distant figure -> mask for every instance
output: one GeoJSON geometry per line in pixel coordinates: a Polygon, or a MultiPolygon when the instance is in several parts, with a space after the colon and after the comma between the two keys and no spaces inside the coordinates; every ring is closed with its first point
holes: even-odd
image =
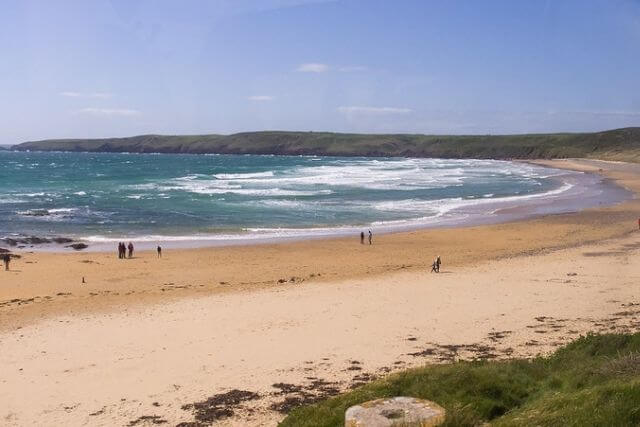
{"type": "Polygon", "coordinates": [[[8,254],[4,254],[3,256],[3,260],[5,268],[5,271],[7,271],[9,270],[9,266],[11,258],[12,257],[8,254]]]}
{"type": "Polygon", "coordinates": [[[157,257],[160,258],[162,257],[162,250],[161,246],[158,245],[157,248],[157,257]]]}
{"type": "Polygon", "coordinates": [[[134,250],[134,246],[133,246],[132,242],[129,242],[128,247],[128,258],[132,258],[134,250]]]}
{"type": "Polygon", "coordinates": [[[436,265],[437,272],[439,272],[441,264],[441,259],[439,255],[438,255],[435,261],[436,265]]]}
{"type": "Polygon", "coordinates": [[[434,261],[432,264],[431,272],[435,272],[438,273],[437,261],[434,261]]]}
{"type": "Polygon", "coordinates": [[[361,244],[364,244],[364,239],[365,237],[364,232],[361,232],[360,234],[360,238],[361,244]]]}
{"type": "Polygon", "coordinates": [[[368,239],[370,246],[372,243],[372,233],[370,229],[368,232],[368,239]]]}
{"type": "Polygon", "coordinates": [[[118,258],[121,259],[123,258],[123,244],[122,242],[118,242],[118,258]]]}

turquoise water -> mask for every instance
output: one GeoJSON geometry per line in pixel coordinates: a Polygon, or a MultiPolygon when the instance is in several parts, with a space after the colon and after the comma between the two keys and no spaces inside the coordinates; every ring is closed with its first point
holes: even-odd
{"type": "Polygon", "coordinates": [[[233,239],[239,236],[304,235],[319,231],[372,227],[378,229],[394,226],[436,225],[454,221],[463,222],[476,215],[486,216],[496,211],[496,203],[511,204],[556,197],[576,187],[565,179],[571,173],[524,164],[498,161],[383,158],[348,158],[233,155],[181,155],[0,152],[0,237],[10,235],[73,236],[96,242],[116,240],[123,238],[145,240],[233,239]]]}

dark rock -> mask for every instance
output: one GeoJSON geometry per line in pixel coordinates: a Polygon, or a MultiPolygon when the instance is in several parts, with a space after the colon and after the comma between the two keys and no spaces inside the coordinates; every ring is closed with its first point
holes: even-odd
{"type": "Polygon", "coordinates": [[[38,244],[51,243],[51,240],[48,239],[35,236],[31,236],[24,239],[23,239],[22,243],[29,244],[38,244]]]}
{"type": "Polygon", "coordinates": [[[49,239],[36,236],[28,236],[30,237],[18,238],[7,238],[3,239],[8,245],[13,246],[17,246],[18,244],[25,245],[33,245],[37,244],[52,243],[49,239]]]}
{"type": "Polygon", "coordinates": [[[55,237],[51,239],[54,242],[60,244],[69,243],[73,242],[73,239],[64,237],[55,237]]]}
{"type": "Polygon", "coordinates": [[[73,244],[65,246],[68,247],[75,249],[73,250],[82,250],[88,248],[88,245],[84,243],[75,243],[73,244]]]}

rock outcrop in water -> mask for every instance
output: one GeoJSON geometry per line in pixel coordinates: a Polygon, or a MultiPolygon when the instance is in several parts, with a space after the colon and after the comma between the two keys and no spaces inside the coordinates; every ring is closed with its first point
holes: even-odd
{"type": "MultiPolygon", "coordinates": [[[[50,238],[35,236],[27,236],[25,237],[7,237],[0,240],[6,243],[8,246],[22,248],[27,246],[32,247],[37,245],[56,244],[61,245],[69,243],[66,247],[78,250],[84,249],[88,247],[87,243],[79,242],[75,242],[74,239],[59,236],[50,238]]],[[[4,250],[5,252],[9,252],[9,250],[0,249],[0,254],[4,250]]]]}

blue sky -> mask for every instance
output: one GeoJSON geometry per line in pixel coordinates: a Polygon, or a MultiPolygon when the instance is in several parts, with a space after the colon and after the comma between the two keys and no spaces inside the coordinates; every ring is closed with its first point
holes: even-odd
{"type": "Polygon", "coordinates": [[[175,134],[220,133],[271,129],[359,132],[448,133],[506,133],[597,130],[640,125],[640,1],[636,0],[375,1],[233,0],[188,1],[130,0],[53,1],[4,0],[0,7],[0,145],[47,138],[124,136],[148,133],[175,134]]]}

